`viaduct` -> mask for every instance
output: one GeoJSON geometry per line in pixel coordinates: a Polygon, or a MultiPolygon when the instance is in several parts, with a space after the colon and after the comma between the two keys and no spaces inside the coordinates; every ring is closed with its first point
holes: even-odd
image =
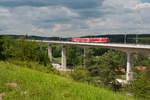
{"type": "Polygon", "coordinates": [[[82,48],[87,47],[99,47],[113,49],[125,52],[127,55],[127,65],[126,76],[126,80],[127,82],[133,79],[132,64],[132,55],[133,53],[144,52],[148,52],[149,54],[150,50],[150,45],[146,45],[132,44],[120,44],[104,43],[88,43],[78,42],[74,42],[58,41],[43,41],[35,40],[35,42],[39,42],[43,44],[48,44],[48,55],[51,62],[52,60],[52,50],[51,45],[54,44],[58,44],[62,45],[62,56],[61,67],[63,67],[63,69],[66,69],[67,64],[66,59],[66,45],[79,45],[84,47],[82,48]]]}

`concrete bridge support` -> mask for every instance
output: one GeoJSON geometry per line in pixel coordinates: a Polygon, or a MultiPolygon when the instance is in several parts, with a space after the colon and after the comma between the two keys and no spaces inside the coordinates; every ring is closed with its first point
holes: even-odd
{"type": "Polygon", "coordinates": [[[127,65],[126,76],[126,80],[127,82],[131,80],[133,80],[133,76],[132,67],[132,53],[131,52],[127,52],[127,65]]]}
{"type": "Polygon", "coordinates": [[[40,41],[40,50],[44,49],[42,47],[42,41],[40,41]]]}
{"type": "Polygon", "coordinates": [[[52,62],[52,48],[50,44],[48,44],[48,54],[50,62],[52,62]]]}
{"type": "Polygon", "coordinates": [[[84,68],[86,67],[86,61],[85,63],[86,53],[86,48],[84,46],[84,54],[83,58],[84,68]]]}
{"type": "Polygon", "coordinates": [[[64,45],[62,45],[62,53],[61,66],[63,69],[66,69],[67,64],[66,61],[66,46],[64,45]]]}
{"type": "Polygon", "coordinates": [[[40,45],[40,49],[42,52],[42,48],[43,50],[41,43],[40,45]]]}

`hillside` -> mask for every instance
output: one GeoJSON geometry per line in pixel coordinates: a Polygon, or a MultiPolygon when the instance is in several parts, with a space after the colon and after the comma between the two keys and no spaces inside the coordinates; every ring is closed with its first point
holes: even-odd
{"type": "Polygon", "coordinates": [[[87,85],[82,83],[78,83],[68,79],[54,75],[50,74],[47,74],[40,72],[24,68],[22,68],[18,66],[4,62],[0,62],[0,100],[2,96],[3,94],[3,96],[2,100],[135,100],[131,98],[128,98],[120,94],[115,94],[112,92],[102,89],[87,85]]]}

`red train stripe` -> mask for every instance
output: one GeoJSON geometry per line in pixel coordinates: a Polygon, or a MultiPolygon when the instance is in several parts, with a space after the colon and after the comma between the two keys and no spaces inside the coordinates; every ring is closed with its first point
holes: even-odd
{"type": "Polygon", "coordinates": [[[72,38],[72,41],[75,42],[97,42],[104,43],[109,42],[108,38],[72,38]]]}

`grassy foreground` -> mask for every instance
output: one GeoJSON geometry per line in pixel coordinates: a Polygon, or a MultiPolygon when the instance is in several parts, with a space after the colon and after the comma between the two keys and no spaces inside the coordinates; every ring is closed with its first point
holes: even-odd
{"type": "Polygon", "coordinates": [[[81,83],[78,83],[71,80],[54,75],[50,74],[48,74],[32,70],[26,68],[22,68],[18,66],[4,62],[0,62],[0,94],[4,94],[2,100],[134,100],[136,99],[128,98],[120,94],[114,94],[113,92],[103,89],[98,88],[81,83]]]}

